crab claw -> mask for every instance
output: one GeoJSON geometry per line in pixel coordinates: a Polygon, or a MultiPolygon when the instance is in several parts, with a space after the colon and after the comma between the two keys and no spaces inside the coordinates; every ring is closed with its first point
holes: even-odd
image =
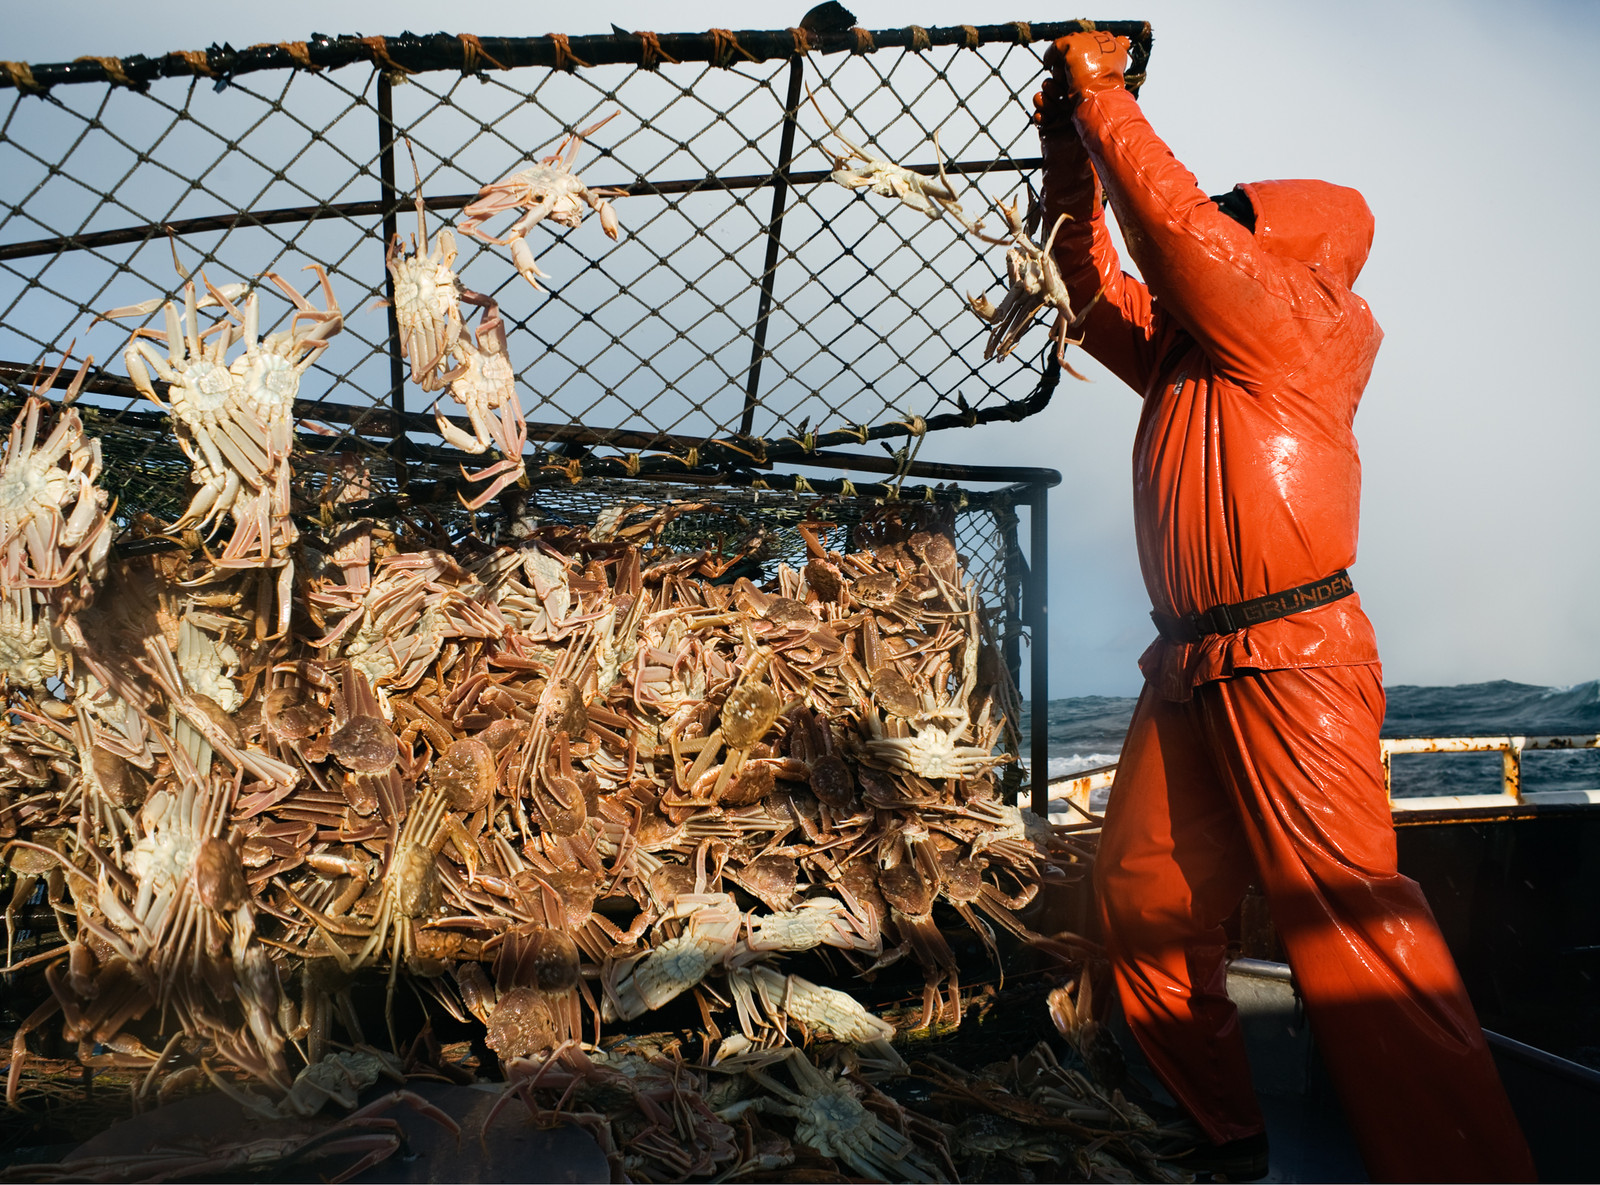
{"type": "Polygon", "coordinates": [[[448,420],[440,409],[440,405],[436,403],[434,410],[437,429],[442,437],[451,445],[465,452],[476,455],[485,452],[488,447],[488,442],[465,432],[448,420]]]}
{"type": "Polygon", "coordinates": [[[1019,199],[1014,197],[1010,205],[997,202],[996,205],[1008,227],[1014,235],[1024,233],[1025,218],[1019,211],[1019,199]]]}
{"type": "Polygon", "coordinates": [[[155,394],[150,372],[138,350],[130,347],[124,354],[124,360],[130,379],[141,393],[164,408],[166,404],[155,394]]]}
{"type": "Polygon", "coordinates": [[[615,242],[619,237],[620,223],[611,203],[604,199],[599,199],[595,205],[602,229],[607,236],[615,242]]]}
{"type": "Polygon", "coordinates": [[[985,295],[973,296],[969,294],[967,298],[969,305],[977,315],[985,321],[991,323],[995,320],[997,313],[995,305],[985,295]]]}
{"type": "Polygon", "coordinates": [[[536,278],[550,278],[548,274],[543,272],[537,265],[534,256],[525,239],[518,237],[511,242],[511,250],[513,261],[519,273],[536,291],[544,291],[536,278]]]}

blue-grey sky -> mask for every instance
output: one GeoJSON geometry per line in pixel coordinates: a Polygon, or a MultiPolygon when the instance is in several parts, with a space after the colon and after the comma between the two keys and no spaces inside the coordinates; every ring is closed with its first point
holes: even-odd
{"type": "MultiPolygon", "coordinates": [[[[1600,676],[1600,550],[1595,541],[1600,492],[1600,392],[1591,357],[1600,253],[1594,194],[1600,189],[1600,6],[1584,3],[1208,3],[1150,0],[1096,6],[1087,16],[1150,19],[1157,42],[1142,102],[1154,125],[1211,193],[1257,178],[1316,176],[1361,188],[1378,218],[1373,255],[1359,286],[1388,335],[1356,424],[1364,461],[1363,536],[1354,578],[1378,630],[1389,683],[1454,683],[1500,678],[1561,685],[1600,676]]],[[[1052,465],[1066,478],[1052,497],[1052,694],[1132,694],[1139,682],[1134,660],[1151,635],[1131,534],[1128,461],[1138,398],[1090,363],[1088,384],[1065,382],[1048,412],[1027,422],[929,438],[923,458],[1052,465]]],[[[420,0],[338,3],[285,0],[250,7],[156,0],[136,5],[91,0],[11,1],[0,38],[0,58],[35,62],[304,37],[312,31],[378,33],[464,25],[481,34],[607,31],[610,21],[632,28],[777,27],[796,22],[806,7],[691,0],[669,5],[603,0],[574,9],[488,3],[449,10],[420,0]]],[[[1015,14],[956,0],[858,0],[850,6],[869,28],[1056,17],[1021,4],[1015,14]]]]}

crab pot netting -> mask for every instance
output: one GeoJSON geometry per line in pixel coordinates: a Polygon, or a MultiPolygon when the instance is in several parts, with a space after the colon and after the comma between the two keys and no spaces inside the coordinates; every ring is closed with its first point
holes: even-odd
{"type": "Polygon", "coordinates": [[[732,556],[746,540],[759,533],[760,545],[747,549],[763,578],[772,576],[781,562],[798,569],[807,563],[806,546],[799,525],[824,523],[829,549],[849,553],[872,543],[875,523],[897,519],[953,526],[950,530],[965,571],[980,589],[996,590],[1004,586],[1007,542],[1015,534],[1015,515],[1006,494],[973,494],[958,502],[888,502],[868,496],[845,497],[755,488],[695,487],[673,482],[598,479],[546,488],[539,493],[538,522],[592,527],[603,520],[613,532],[649,517],[651,511],[674,502],[695,508],[675,517],[660,534],[660,544],[682,552],[707,547],[732,556]]]}
{"type": "MultiPolygon", "coordinates": [[[[597,478],[540,487],[528,514],[516,522],[502,518],[474,525],[493,530],[512,542],[521,531],[538,526],[573,525],[623,538],[670,506],[673,514],[665,527],[650,533],[655,545],[676,554],[706,550],[726,560],[725,582],[745,577],[760,585],[775,579],[780,564],[799,571],[808,561],[805,526],[830,550],[851,553],[919,529],[937,530],[953,539],[963,571],[977,590],[991,641],[1000,647],[1026,636],[1022,612],[1022,582],[1016,504],[1026,502],[1029,491],[1015,487],[979,492],[887,482],[865,485],[856,493],[832,494],[807,490],[621,478],[597,478]]],[[[447,507],[443,526],[460,525],[465,512],[447,507]]],[[[1004,739],[1008,751],[1020,756],[1020,738],[1008,731],[1004,739]]],[[[1008,697],[1014,697],[1019,674],[1013,659],[1008,697]]],[[[1006,769],[1010,787],[1018,767],[1006,769]]],[[[430,519],[441,512],[429,507],[430,519]]],[[[1020,701],[1013,706],[1020,720],[1020,701]]]]}
{"type": "MultiPolygon", "coordinates": [[[[1017,415],[1040,386],[1045,333],[1038,326],[1010,358],[983,361],[986,326],[968,309],[966,295],[1004,289],[1004,253],[892,199],[832,184],[826,144],[842,151],[822,117],[876,157],[932,170],[935,131],[967,212],[1001,228],[992,203],[1022,193],[1038,161],[1030,110],[1046,40],[1068,27],[1020,24],[975,30],[969,44],[798,55],[803,86],[787,168],[780,160],[794,51],[758,60],[735,40],[709,61],[497,69],[479,57],[471,74],[405,57],[406,48],[455,37],[392,39],[368,61],[327,69],[253,69],[219,77],[139,77],[140,88],[94,82],[8,96],[0,118],[0,359],[24,367],[67,347],[98,357],[104,380],[120,378],[127,334],[141,319],[92,323],[96,313],[181,292],[167,226],[180,264],[220,285],[278,272],[322,305],[308,263],[326,267],[346,325],[300,384],[302,446],[372,457],[379,488],[397,479],[385,459],[403,432],[410,465],[455,462],[423,417],[435,396],[394,386],[385,293],[385,212],[405,236],[416,234],[409,141],[421,175],[428,235],[454,223],[477,190],[553,152],[565,134],[613,116],[580,150],[575,169],[587,184],[629,189],[614,201],[623,235],[613,244],[592,216],[575,229],[540,222],[528,240],[548,279],[537,293],[515,272],[508,249],[457,235],[461,282],[499,301],[533,447],[582,427],[630,436],[597,452],[687,453],[686,444],[740,434],[772,443],[835,429],[917,431],[942,413],[1017,415]],[[788,180],[775,270],[765,272],[777,177],[788,180]],[[763,275],[770,275],[770,315],[758,334],[763,275]],[[181,225],[191,219],[217,219],[210,230],[181,225]],[[395,186],[383,182],[386,151],[395,186]]],[[[116,457],[124,509],[172,505],[181,462],[145,416],[116,457]]],[[[124,384],[99,381],[81,397],[103,424],[152,408],[124,384]]],[[[305,63],[383,39],[317,38],[298,45],[305,63]]],[[[290,304],[263,285],[263,329],[287,327],[290,304]]],[[[795,31],[738,35],[751,45],[805,40],[795,31]]],[[[841,36],[857,47],[896,36],[855,30],[841,36]]],[[[99,71],[100,66],[35,67],[38,76],[99,71]]],[[[572,38],[574,59],[588,43],[622,39],[572,38]]],[[[515,216],[503,215],[487,227],[499,235],[515,216]]],[[[510,59],[512,40],[486,42],[510,59]]]]}

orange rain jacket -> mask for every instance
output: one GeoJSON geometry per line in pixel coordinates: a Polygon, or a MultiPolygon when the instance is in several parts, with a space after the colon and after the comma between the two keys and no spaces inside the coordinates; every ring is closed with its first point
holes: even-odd
{"type": "MultiPolygon", "coordinates": [[[[1145,398],[1134,450],[1134,511],[1141,568],[1154,608],[1176,616],[1283,591],[1329,576],[1355,562],[1361,473],[1351,424],[1383,336],[1364,300],[1349,291],[1371,248],[1373,217],[1358,191],[1319,181],[1273,181],[1244,186],[1258,213],[1254,234],[1221,212],[1150,128],[1129,92],[1115,88],[1082,100],[1076,115],[1082,146],[1070,137],[1045,137],[1044,231],[1064,213],[1054,249],[1077,311],[1094,302],[1080,328],[1085,350],[1145,398]],[[1086,149],[1101,165],[1128,248],[1146,283],[1121,272],[1086,149]]],[[[1139,662],[1151,686],[1167,700],[1187,700],[1194,686],[1245,669],[1280,669],[1377,662],[1376,639],[1355,595],[1329,604],[1195,644],[1154,643],[1139,662]]]]}

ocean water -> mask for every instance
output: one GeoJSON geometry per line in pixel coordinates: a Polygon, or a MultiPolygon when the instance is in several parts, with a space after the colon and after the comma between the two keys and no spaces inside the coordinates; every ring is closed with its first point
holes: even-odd
{"type": "MultiPolygon", "coordinates": [[[[1600,732],[1600,680],[1562,688],[1497,681],[1447,687],[1399,686],[1387,687],[1388,705],[1383,732],[1384,737],[1572,734],[1600,732]]],[[[1048,707],[1049,772],[1052,778],[1116,762],[1136,700],[1132,698],[1092,696],[1052,700],[1048,707]]],[[[1497,793],[1501,787],[1501,757],[1499,753],[1397,755],[1393,760],[1393,786],[1396,797],[1450,794],[1497,793]]],[[[1527,751],[1523,753],[1523,789],[1529,791],[1600,788],[1600,750],[1527,751]]],[[[1031,713],[1026,706],[1023,715],[1024,738],[1031,727],[1031,713]]]]}

